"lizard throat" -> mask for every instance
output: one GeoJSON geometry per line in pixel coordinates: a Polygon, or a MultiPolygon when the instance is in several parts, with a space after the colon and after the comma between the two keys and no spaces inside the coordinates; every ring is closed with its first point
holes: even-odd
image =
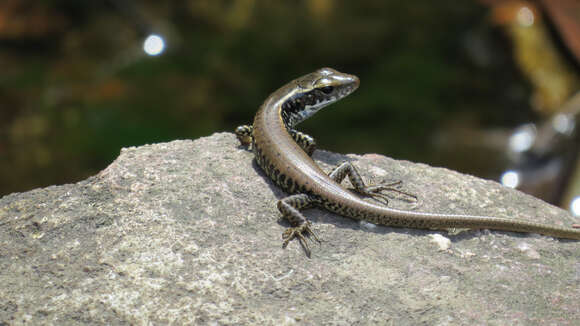
{"type": "Polygon", "coordinates": [[[287,128],[292,128],[313,115],[321,109],[339,99],[335,96],[331,96],[324,98],[318,96],[312,91],[307,93],[297,94],[285,100],[281,107],[281,116],[287,128]]]}

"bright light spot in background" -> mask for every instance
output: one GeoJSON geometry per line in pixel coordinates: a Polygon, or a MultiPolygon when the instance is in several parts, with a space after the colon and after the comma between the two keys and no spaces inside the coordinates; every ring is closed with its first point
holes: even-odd
{"type": "Polygon", "coordinates": [[[580,216],[580,197],[575,197],[572,201],[570,205],[570,209],[571,213],[575,216],[580,216]]]}
{"type": "Polygon", "coordinates": [[[154,34],[150,34],[146,39],[143,44],[143,49],[145,53],[151,56],[155,56],[160,54],[164,51],[165,45],[163,38],[161,36],[154,34]]]}
{"type": "Polygon", "coordinates": [[[503,185],[511,188],[515,188],[519,185],[520,181],[519,173],[510,169],[502,174],[500,181],[503,185]]]}
{"type": "Polygon", "coordinates": [[[536,137],[536,132],[534,124],[528,124],[518,128],[510,137],[509,142],[509,149],[515,152],[523,152],[529,150],[532,146],[534,142],[536,137]]]}
{"type": "Polygon", "coordinates": [[[517,18],[516,18],[519,24],[525,27],[528,27],[534,24],[534,14],[532,10],[527,7],[524,6],[519,9],[517,14],[517,18]]]}
{"type": "Polygon", "coordinates": [[[558,132],[562,134],[570,135],[574,129],[575,127],[575,122],[573,118],[566,114],[558,113],[560,114],[555,115],[553,119],[552,120],[552,127],[558,132]]]}

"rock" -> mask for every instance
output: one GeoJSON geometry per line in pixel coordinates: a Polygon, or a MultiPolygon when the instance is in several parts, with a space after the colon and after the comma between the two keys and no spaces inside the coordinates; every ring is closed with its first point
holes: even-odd
{"type": "MultiPolygon", "coordinates": [[[[187,140],[123,149],[118,159],[96,176],[77,183],[12,194],[0,199],[0,324],[211,324],[215,325],[268,324],[350,325],[355,324],[537,324],[580,325],[580,242],[507,232],[465,231],[450,235],[446,232],[371,226],[318,209],[305,210],[323,242],[313,246],[310,260],[295,240],[282,250],[281,234],[288,225],[280,220],[275,201],[285,196],[257,167],[250,152],[240,147],[232,133],[222,133],[193,141],[187,140]],[[451,239],[443,251],[430,234],[451,239]]],[[[568,213],[534,198],[492,182],[446,170],[374,155],[348,155],[367,179],[405,180],[402,189],[421,198],[418,205],[398,197],[388,203],[393,207],[420,211],[534,218],[541,222],[570,226],[575,220],[568,213]]],[[[326,171],[346,157],[342,155],[319,151],[313,156],[326,171]]]]}

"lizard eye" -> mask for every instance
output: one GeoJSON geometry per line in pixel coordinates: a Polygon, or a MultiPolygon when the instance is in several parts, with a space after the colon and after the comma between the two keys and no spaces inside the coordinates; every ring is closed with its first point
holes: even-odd
{"type": "Polygon", "coordinates": [[[334,87],[332,86],[328,86],[320,88],[320,92],[321,91],[326,94],[331,94],[334,89],[334,87]]]}

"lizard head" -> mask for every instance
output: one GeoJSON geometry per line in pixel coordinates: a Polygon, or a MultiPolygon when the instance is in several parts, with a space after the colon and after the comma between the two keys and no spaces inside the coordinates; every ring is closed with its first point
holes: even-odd
{"type": "Polygon", "coordinates": [[[322,68],[295,80],[289,85],[294,85],[293,90],[285,100],[282,106],[282,115],[287,126],[292,127],[305,120],[324,107],[337,101],[345,97],[357,89],[359,85],[359,81],[358,77],[340,72],[331,68],[322,68]]]}
{"type": "Polygon", "coordinates": [[[335,101],[348,95],[358,88],[359,84],[359,78],[353,75],[342,73],[334,69],[325,67],[317,70],[314,72],[301,77],[296,80],[297,85],[301,88],[303,92],[308,92],[317,91],[320,98],[333,98],[335,101]]]}

